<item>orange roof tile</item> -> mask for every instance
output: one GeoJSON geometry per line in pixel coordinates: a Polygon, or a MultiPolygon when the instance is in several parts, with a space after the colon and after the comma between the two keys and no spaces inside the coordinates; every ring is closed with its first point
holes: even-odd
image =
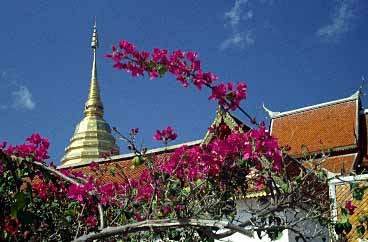
{"type": "Polygon", "coordinates": [[[303,164],[307,167],[311,167],[317,164],[321,165],[319,166],[326,169],[331,172],[336,173],[343,173],[347,172],[352,171],[357,155],[357,153],[351,153],[353,154],[335,156],[331,157],[327,157],[326,159],[322,160],[321,159],[317,160],[312,163],[305,163],[303,164]]]}
{"type": "Polygon", "coordinates": [[[280,144],[284,146],[287,145],[291,146],[290,155],[300,155],[303,151],[302,146],[305,145],[310,153],[333,148],[336,149],[349,149],[357,147],[355,135],[356,130],[358,103],[357,98],[349,98],[341,102],[337,101],[307,108],[279,114],[272,118],[271,130],[272,134],[278,139],[280,144]]]}
{"type": "MultiPolygon", "coordinates": [[[[102,182],[107,183],[120,183],[125,182],[126,178],[131,179],[139,179],[142,172],[146,167],[143,165],[133,168],[132,163],[132,158],[127,160],[113,160],[108,162],[100,163],[96,174],[102,182]]],[[[73,168],[72,167],[73,171],[80,171],[87,175],[95,175],[95,173],[91,170],[89,165],[85,165],[87,166],[82,166],[73,168]]]]}
{"type": "MultiPolygon", "coordinates": [[[[57,168],[60,169],[70,169],[76,172],[80,171],[81,172],[87,175],[91,175],[96,176],[100,178],[102,182],[110,183],[111,182],[120,183],[127,179],[138,179],[145,168],[146,168],[144,164],[135,168],[134,169],[132,161],[135,156],[134,152],[129,154],[119,155],[113,156],[108,159],[101,158],[94,161],[99,164],[99,168],[97,169],[97,173],[91,170],[90,165],[92,161],[67,165],[62,165],[57,168]]],[[[159,159],[165,159],[170,156],[175,149],[183,145],[192,146],[198,145],[203,141],[201,140],[194,141],[185,143],[162,148],[153,149],[147,151],[147,156],[148,156],[155,161],[159,159]]]]}

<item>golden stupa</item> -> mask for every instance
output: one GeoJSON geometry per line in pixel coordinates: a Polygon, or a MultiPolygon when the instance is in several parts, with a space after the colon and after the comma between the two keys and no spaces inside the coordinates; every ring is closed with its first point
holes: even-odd
{"type": "Polygon", "coordinates": [[[111,133],[111,129],[109,125],[103,118],[103,105],[101,101],[100,92],[97,78],[96,55],[96,51],[98,47],[98,35],[95,21],[93,32],[91,46],[93,50],[93,61],[91,78],[88,99],[85,106],[84,113],[84,117],[76,127],[73,137],[70,140],[70,144],[65,150],[66,153],[62,159],[61,162],[65,165],[87,162],[99,158],[101,154],[108,152],[114,151],[113,154],[119,154],[119,149],[114,138],[111,133]]]}

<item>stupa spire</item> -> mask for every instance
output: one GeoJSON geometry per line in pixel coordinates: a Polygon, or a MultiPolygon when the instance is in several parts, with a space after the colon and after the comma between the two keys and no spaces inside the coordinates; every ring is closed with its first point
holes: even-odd
{"type": "Polygon", "coordinates": [[[93,51],[93,59],[91,76],[89,93],[87,102],[86,103],[84,112],[85,116],[95,115],[99,116],[103,116],[103,105],[101,101],[99,86],[97,76],[97,59],[96,54],[98,46],[98,35],[96,23],[96,19],[95,19],[92,36],[91,43],[91,47],[93,51]]]}
{"type": "Polygon", "coordinates": [[[98,83],[97,74],[96,52],[98,47],[98,36],[96,24],[96,19],[93,28],[91,43],[90,45],[93,51],[93,58],[89,92],[84,111],[84,117],[77,126],[68,146],[65,150],[67,152],[62,159],[62,163],[65,165],[81,163],[97,159],[104,153],[113,151],[114,155],[119,153],[119,149],[115,142],[115,138],[112,136],[110,126],[103,118],[103,106],[100,95],[100,91],[98,83]]]}

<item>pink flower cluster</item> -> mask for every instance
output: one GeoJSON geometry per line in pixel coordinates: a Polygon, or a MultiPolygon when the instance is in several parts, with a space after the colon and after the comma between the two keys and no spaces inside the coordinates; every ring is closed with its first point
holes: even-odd
{"type": "MultiPolygon", "coordinates": [[[[93,207],[93,198],[91,201],[91,197],[95,196],[103,205],[109,204],[115,204],[115,199],[117,194],[122,194],[124,186],[112,183],[106,183],[99,179],[97,179],[93,176],[87,176],[82,173],[77,172],[69,173],[68,170],[63,170],[65,175],[65,171],[69,176],[80,177],[87,181],[82,184],[83,185],[79,185],[71,184],[68,188],[67,192],[68,198],[78,201],[80,203],[86,203],[93,207]]],[[[92,162],[89,168],[94,170],[92,171],[97,171],[99,167],[98,163],[92,162]]]]}
{"type": "Polygon", "coordinates": [[[357,205],[356,207],[350,199],[348,202],[347,200],[345,207],[348,211],[349,214],[352,215],[353,215],[355,210],[357,207],[357,205]]]}
{"type": "Polygon", "coordinates": [[[40,134],[34,133],[31,137],[27,138],[26,141],[27,143],[20,145],[14,146],[16,147],[9,145],[7,148],[5,142],[3,143],[2,144],[0,148],[3,149],[6,154],[10,155],[14,155],[23,158],[25,158],[29,156],[32,156],[34,160],[42,162],[47,159],[49,158],[48,151],[49,145],[49,141],[45,138],[41,138],[40,134]]]}
{"type": "Polygon", "coordinates": [[[123,40],[119,42],[119,50],[113,45],[111,54],[106,54],[106,58],[112,59],[114,63],[113,67],[117,69],[122,69],[132,74],[132,76],[143,76],[146,71],[151,80],[162,76],[167,72],[173,74],[183,87],[187,87],[191,83],[201,90],[204,85],[212,89],[212,95],[208,98],[211,100],[217,100],[218,103],[227,109],[229,108],[235,110],[239,103],[246,98],[246,85],[243,83],[238,83],[236,89],[233,89],[233,83],[229,83],[226,85],[222,83],[215,85],[215,81],[219,78],[212,73],[203,71],[201,67],[201,62],[198,58],[198,54],[190,51],[184,52],[179,49],[169,54],[168,50],[154,48],[152,53],[144,51],[137,51],[135,45],[127,41],[123,40]]]}
{"type": "Polygon", "coordinates": [[[35,197],[37,197],[41,199],[45,202],[49,201],[49,199],[58,198],[65,198],[65,194],[67,193],[67,189],[65,185],[65,183],[58,181],[60,182],[46,182],[45,179],[40,179],[33,183],[32,188],[33,193],[35,197]]]}
{"type": "Polygon", "coordinates": [[[169,126],[165,129],[160,131],[161,130],[156,130],[156,132],[153,137],[155,140],[162,141],[166,144],[170,141],[175,140],[177,138],[177,134],[176,134],[171,126],[169,126]]]}
{"type": "MultiPolygon", "coordinates": [[[[185,145],[175,150],[172,154],[160,156],[155,161],[153,167],[145,169],[137,180],[130,180],[129,183],[124,185],[124,194],[128,194],[133,195],[133,201],[139,204],[136,213],[136,219],[144,219],[146,216],[143,207],[150,203],[153,195],[161,205],[158,208],[162,214],[173,213],[180,213],[184,211],[185,207],[177,192],[187,188],[188,184],[198,184],[197,181],[213,181],[225,189],[229,189],[229,187],[235,191],[239,191],[239,188],[246,186],[247,181],[246,177],[250,174],[251,170],[257,170],[261,171],[266,168],[273,172],[278,173],[282,173],[282,155],[276,139],[272,137],[266,129],[264,124],[261,124],[260,128],[246,132],[237,131],[229,133],[222,137],[212,140],[209,144],[189,147],[185,145]],[[169,183],[174,184],[177,181],[175,191],[166,185],[169,183]],[[170,201],[169,205],[166,201],[170,201]]],[[[254,187],[258,190],[264,189],[267,184],[267,178],[257,174],[253,180],[254,187]]]]}
{"type": "Polygon", "coordinates": [[[87,217],[87,218],[80,217],[82,218],[80,218],[83,222],[84,220],[85,225],[89,226],[87,227],[95,228],[97,225],[97,221],[96,216],[92,215],[88,216],[87,217]]]}
{"type": "Polygon", "coordinates": [[[68,198],[79,201],[81,203],[86,202],[90,197],[89,191],[90,192],[91,192],[95,191],[96,187],[94,183],[90,180],[80,186],[73,184],[71,184],[68,189],[68,198]]]}
{"type": "Polygon", "coordinates": [[[246,87],[247,87],[245,83],[238,83],[236,88],[237,89],[233,90],[233,83],[229,82],[226,86],[223,82],[213,87],[211,97],[210,95],[209,100],[218,100],[218,104],[224,106],[228,106],[231,110],[235,110],[238,106],[241,100],[245,99],[246,97],[246,87]]]}
{"type": "Polygon", "coordinates": [[[222,139],[218,138],[205,145],[191,147],[183,146],[175,150],[168,161],[161,163],[159,169],[166,172],[170,175],[174,175],[178,177],[183,181],[194,181],[198,179],[205,179],[218,177],[221,171],[228,172],[235,171],[242,169],[235,161],[241,159],[248,161],[253,168],[260,170],[264,169],[266,165],[270,166],[271,170],[278,173],[282,171],[282,153],[278,147],[278,143],[276,139],[272,137],[266,129],[264,124],[261,124],[260,128],[243,133],[239,132],[232,132],[222,139]],[[265,157],[271,164],[265,164],[263,161],[265,157]]]}

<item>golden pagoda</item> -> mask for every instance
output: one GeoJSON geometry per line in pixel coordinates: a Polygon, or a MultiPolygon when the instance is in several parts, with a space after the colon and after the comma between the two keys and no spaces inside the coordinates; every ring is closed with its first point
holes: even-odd
{"type": "Polygon", "coordinates": [[[74,134],[70,140],[70,143],[65,150],[66,153],[62,159],[61,162],[65,165],[87,162],[99,158],[101,154],[113,151],[113,154],[119,154],[119,149],[114,138],[111,133],[111,129],[109,125],[103,118],[103,105],[101,101],[100,92],[97,78],[96,55],[96,51],[98,47],[98,37],[96,25],[96,21],[95,21],[92,34],[91,47],[93,50],[93,58],[92,71],[88,98],[84,110],[84,117],[76,127],[74,134]]]}

